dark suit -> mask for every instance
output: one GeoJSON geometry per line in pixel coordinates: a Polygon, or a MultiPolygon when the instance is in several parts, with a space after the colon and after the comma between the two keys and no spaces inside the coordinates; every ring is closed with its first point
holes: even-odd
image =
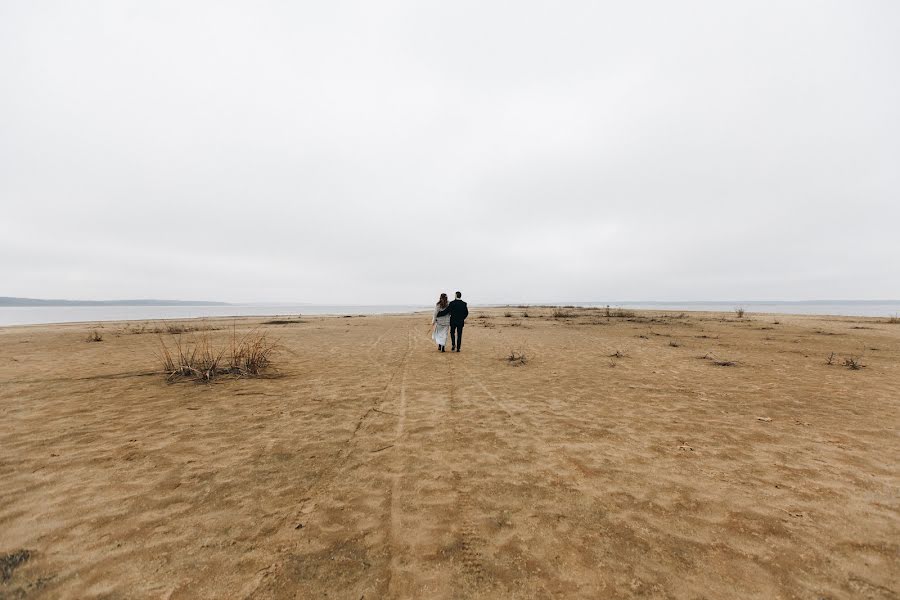
{"type": "Polygon", "coordinates": [[[450,327],[451,341],[454,349],[461,349],[462,334],[465,320],[468,315],[467,303],[460,299],[455,299],[443,310],[438,312],[438,316],[442,316],[450,313],[450,327]]]}

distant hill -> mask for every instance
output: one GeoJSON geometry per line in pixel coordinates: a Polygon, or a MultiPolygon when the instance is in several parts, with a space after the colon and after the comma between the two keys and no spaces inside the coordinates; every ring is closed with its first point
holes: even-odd
{"type": "Polygon", "coordinates": [[[199,301],[164,300],[156,299],[101,300],[100,301],[88,300],[41,299],[10,297],[0,297],[0,307],[28,307],[51,306],[229,306],[227,302],[199,301]]]}

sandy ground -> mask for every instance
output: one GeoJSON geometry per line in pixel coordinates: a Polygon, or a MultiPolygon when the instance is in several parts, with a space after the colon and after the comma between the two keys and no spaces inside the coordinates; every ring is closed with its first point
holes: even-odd
{"type": "MultiPolygon", "coordinates": [[[[2,328],[0,341],[0,598],[105,598],[898,598],[900,577],[900,326],[875,319],[691,313],[682,317],[643,312],[632,318],[606,318],[601,311],[577,310],[571,318],[553,318],[549,309],[472,311],[461,354],[437,353],[429,339],[429,316],[323,317],[264,327],[282,342],[276,378],[167,383],[154,358],[157,336],[123,324],[103,324],[101,342],[88,342],[89,324],[2,328]],[[516,367],[504,360],[511,349],[524,351],[529,361],[516,367]],[[861,355],[864,369],[842,367],[844,357],[861,355]],[[719,367],[712,358],[737,364],[719,367]]],[[[238,330],[247,330],[264,319],[238,319],[238,330]]],[[[232,321],[207,321],[222,328],[232,321]]]]}

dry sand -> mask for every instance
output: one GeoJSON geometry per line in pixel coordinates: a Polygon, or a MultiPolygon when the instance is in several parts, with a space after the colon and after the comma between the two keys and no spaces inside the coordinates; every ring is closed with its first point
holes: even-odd
{"type": "MultiPolygon", "coordinates": [[[[553,319],[549,310],[513,309],[511,318],[501,310],[473,310],[461,354],[437,353],[429,339],[429,316],[323,317],[265,327],[282,341],[276,378],[222,380],[212,384],[166,383],[154,359],[157,336],[108,322],[101,327],[103,342],[86,342],[90,324],[0,328],[0,597],[111,598],[897,598],[900,587],[900,326],[881,319],[704,314],[679,317],[643,312],[632,318],[605,318],[602,311],[577,310],[571,319],[553,319]],[[516,367],[503,360],[512,348],[524,350],[529,362],[516,367]],[[844,357],[863,354],[864,369],[842,367],[844,357]],[[735,364],[718,367],[706,354],[735,364]],[[16,567],[16,551],[30,552],[16,567]]],[[[243,331],[264,319],[238,319],[243,331]]],[[[207,321],[220,328],[232,321],[207,321]]]]}

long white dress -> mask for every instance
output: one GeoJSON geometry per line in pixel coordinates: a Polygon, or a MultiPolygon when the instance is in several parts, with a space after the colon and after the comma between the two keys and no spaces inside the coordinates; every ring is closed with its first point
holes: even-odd
{"type": "Polygon", "coordinates": [[[450,314],[448,313],[439,317],[437,315],[439,311],[443,310],[437,303],[433,315],[432,323],[435,325],[432,337],[436,344],[442,346],[446,345],[449,330],[450,318],[450,314]]]}

